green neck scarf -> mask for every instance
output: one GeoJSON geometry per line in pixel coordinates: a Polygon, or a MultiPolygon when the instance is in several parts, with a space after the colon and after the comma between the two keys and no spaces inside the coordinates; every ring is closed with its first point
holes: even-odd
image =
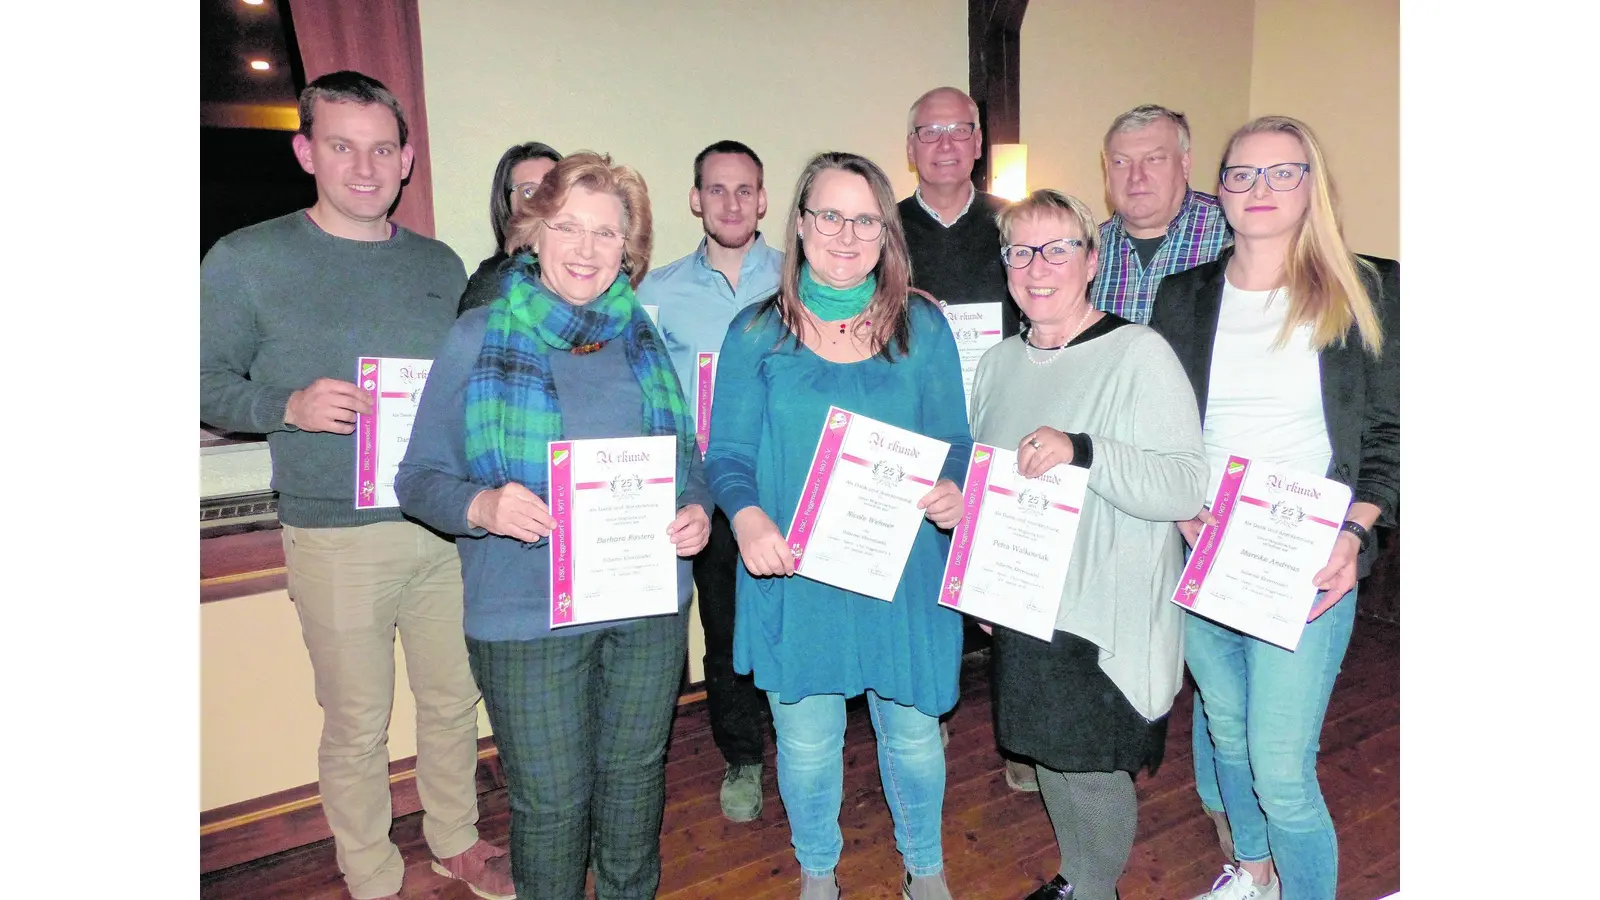
{"type": "Polygon", "coordinates": [[[818,282],[813,276],[809,263],[803,263],[799,283],[799,295],[804,306],[823,321],[830,322],[844,320],[860,314],[869,304],[874,294],[876,283],[875,274],[871,274],[862,282],[854,287],[846,289],[837,289],[818,282]]]}

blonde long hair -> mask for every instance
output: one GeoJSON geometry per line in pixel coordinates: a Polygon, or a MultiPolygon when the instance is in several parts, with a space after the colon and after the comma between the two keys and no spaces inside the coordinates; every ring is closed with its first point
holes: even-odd
{"type": "Polygon", "coordinates": [[[1229,139],[1222,157],[1224,168],[1237,142],[1251,134],[1282,132],[1294,136],[1302,146],[1309,164],[1310,195],[1306,213],[1299,225],[1284,262],[1284,284],[1290,304],[1285,323],[1272,346],[1283,347],[1295,328],[1305,323],[1312,326],[1311,346],[1319,351],[1336,344],[1343,347],[1352,325],[1359,331],[1362,344],[1373,357],[1381,355],[1382,327],[1361,273],[1369,275],[1371,284],[1382,290],[1375,266],[1351,253],[1344,241],[1334,185],[1319,141],[1306,123],[1287,116],[1269,115],[1256,118],[1238,129],[1229,139]]]}

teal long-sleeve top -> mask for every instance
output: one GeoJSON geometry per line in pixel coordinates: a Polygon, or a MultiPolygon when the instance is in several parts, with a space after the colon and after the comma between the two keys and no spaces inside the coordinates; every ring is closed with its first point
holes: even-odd
{"type": "MultiPolygon", "coordinates": [[[[790,524],[830,404],[951,444],[941,476],[962,485],[971,446],[958,351],[945,318],[935,304],[913,295],[909,311],[909,352],[891,362],[879,356],[848,365],[826,361],[788,335],[771,303],[755,304],[734,317],[722,345],[705,466],[714,501],[732,517],[747,506],[758,506],[784,531],[790,524]]],[[[961,615],[936,603],[949,544],[949,536],[924,519],[891,603],[797,576],[755,578],[741,564],[737,575],[734,665],[740,673],[752,673],[757,686],[790,703],[815,694],[859,695],[867,690],[930,715],[947,713],[957,701],[962,635],[961,615]]]]}

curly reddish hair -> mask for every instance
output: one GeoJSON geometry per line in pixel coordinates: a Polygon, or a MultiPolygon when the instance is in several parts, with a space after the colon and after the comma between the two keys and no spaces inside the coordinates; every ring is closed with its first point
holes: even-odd
{"type": "Polygon", "coordinates": [[[628,274],[631,286],[637,287],[648,270],[653,237],[651,208],[645,181],[632,167],[613,164],[611,156],[590,151],[582,151],[563,158],[542,180],[540,186],[531,198],[516,197],[512,216],[506,227],[505,252],[514,254],[518,248],[535,245],[549,218],[555,216],[565,205],[572,190],[577,187],[614,196],[622,203],[623,211],[622,228],[625,234],[622,258],[622,271],[628,274]]]}

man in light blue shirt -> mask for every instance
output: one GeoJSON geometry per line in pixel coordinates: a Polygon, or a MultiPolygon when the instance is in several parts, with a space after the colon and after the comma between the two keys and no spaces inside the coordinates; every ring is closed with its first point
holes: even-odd
{"type": "MultiPolygon", "coordinates": [[[[784,256],[766,244],[757,228],[767,206],[762,163],[754,151],[738,141],[725,140],[712,144],[696,155],[694,185],[689,195],[691,209],[701,220],[706,235],[695,252],[650,272],[637,288],[639,303],[655,307],[657,323],[688,401],[699,418],[697,354],[720,351],[729,324],[741,309],[776,292],[784,256]]],[[[761,815],[766,699],[750,677],[734,673],[732,656],[738,547],[725,512],[715,509],[708,544],[692,561],[706,650],[703,662],[712,735],[727,764],[720,798],[724,816],[735,822],[751,821],[761,815]]]]}

